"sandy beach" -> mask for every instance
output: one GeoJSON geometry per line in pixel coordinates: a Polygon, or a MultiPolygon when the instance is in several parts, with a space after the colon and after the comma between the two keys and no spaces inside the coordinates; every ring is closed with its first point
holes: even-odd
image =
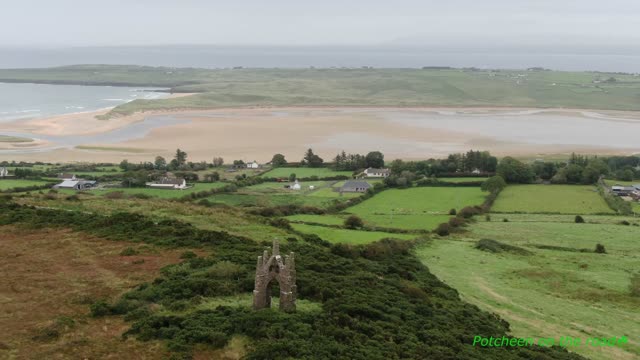
{"type": "Polygon", "coordinates": [[[388,158],[419,159],[444,156],[450,153],[475,149],[489,150],[498,155],[542,157],[573,152],[607,154],[628,154],[640,152],[640,143],[624,138],[601,139],[593,137],[608,132],[640,133],[640,114],[636,112],[607,112],[586,110],[477,108],[297,108],[216,109],[167,112],[149,112],[105,120],[95,118],[108,110],[80,113],[1,124],[1,131],[32,135],[36,140],[24,151],[13,144],[2,143],[0,153],[1,159],[60,162],[118,162],[125,158],[131,161],[152,161],[157,154],[170,158],[177,147],[187,151],[191,161],[210,161],[215,156],[221,156],[228,161],[239,159],[266,162],[276,153],[282,153],[291,161],[299,161],[306,148],[311,147],[328,161],[340,150],[363,153],[373,150],[383,151],[388,158]],[[143,135],[127,138],[127,130],[143,126],[144,130],[136,129],[143,135]],[[74,141],[73,146],[60,145],[70,139],[74,141]],[[112,141],[109,134],[117,132],[119,137],[112,141]],[[156,125],[161,121],[169,121],[168,125],[156,125]]]}

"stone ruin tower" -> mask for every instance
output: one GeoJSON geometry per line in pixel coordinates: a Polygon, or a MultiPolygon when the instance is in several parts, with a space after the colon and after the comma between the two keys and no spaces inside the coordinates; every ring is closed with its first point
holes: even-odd
{"type": "Polygon", "coordinates": [[[296,300],[297,292],[295,262],[293,252],[283,257],[279,254],[279,241],[274,239],[272,253],[269,257],[268,250],[264,250],[263,256],[258,256],[256,269],[255,284],[253,295],[253,309],[257,310],[271,307],[271,285],[274,280],[278,282],[280,290],[279,307],[281,311],[292,312],[296,310],[296,300]]]}

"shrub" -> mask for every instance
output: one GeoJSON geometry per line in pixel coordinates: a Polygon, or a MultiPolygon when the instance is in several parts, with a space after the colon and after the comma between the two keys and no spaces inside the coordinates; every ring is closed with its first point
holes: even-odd
{"type": "Polygon", "coordinates": [[[122,256],[129,256],[138,255],[139,253],[140,252],[131,247],[128,247],[124,249],[120,252],[121,257],[122,256]]]}
{"type": "Polygon", "coordinates": [[[184,260],[196,258],[197,256],[197,254],[192,251],[185,251],[180,255],[180,259],[186,259],[184,260]]]}
{"type": "Polygon", "coordinates": [[[102,299],[95,302],[90,305],[90,310],[91,316],[95,317],[99,317],[109,315],[111,314],[111,310],[109,305],[107,301],[103,299],[102,299]]]}
{"type": "Polygon", "coordinates": [[[576,215],[574,220],[576,224],[577,223],[585,223],[585,221],[583,217],[579,215],[576,215]]]}
{"type": "Polygon", "coordinates": [[[147,194],[141,193],[138,193],[130,195],[131,198],[141,199],[143,200],[152,198],[152,196],[147,194]]]}
{"type": "Polygon", "coordinates": [[[79,201],[80,199],[78,195],[76,194],[68,196],[66,198],[67,201],[79,201]]]}
{"type": "Polygon", "coordinates": [[[450,225],[447,223],[443,223],[439,225],[438,226],[434,231],[434,232],[440,236],[448,236],[450,233],[450,225]]]}
{"type": "Polygon", "coordinates": [[[468,219],[472,217],[481,213],[481,209],[476,207],[465,207],[458,212],[458,216],[463,218],[468,219]]]}
{"type": "Polygon", "coordinates": [[[604,254],[606,254],[606,251],[604,245],[598,243],[595,248],[595,253],[604,254]]]}
{"type": "Polygon", "coordinates": [[[522,248],[502,243],[495,240],[489,239],[482,239],[477,242],[475,247],[480,250],[494,253],[509,252],[520,255],[529,255],[532,253],[522,248]]]}
{"type": "Polygon", "coordinates": [[[109,199],[120,199],[124,198],[124,192],[122,191],[115,191],[107,193],[103,196],[109,199]]]}
{"type": "Polygon", "coordinates": [[[364,225],[363,220],[357,216],[353,215],[351,215],[344,221],[344,225],[346,228],[353,229],[362,228],[364,225]]]}
{"type": "Polygon", "coordinates": [[[623,220],[618,224],[628,226],[630,225],[630,222],[626,220],[623,220]]]}
{"type": "Polygon", "coordinates": [[[501,221],[505,222],[509,222],[510,221],[506,218],[502,218],[504,219],[501,221]]]}
{"type": "Polygon", "coordinates": [[[455,208],[451,208],[453,209],[450,209],[449,214],[450,215],[454,216],[455,214],[456,216],[457,212],[455,208]]]}
{"type": "Polygon", "coordinates": [[[290,224],[289,220],[288,220],[284,218],[274,218],[269,221],[269,224],[272,226],[288,230],[291,230],[292,228],[290,224]]]}
{"type": "Polygon", "coordinates": [[[454,218],[450,218],[448,222],[449,226],[453,228],[457,228],[465,225],[465,220],[461,218],[457,217],[452,217],[454,218]]]}
{"type": "Polygon", "coordinates": [[[245,268],[242,266],[226,260],[215,263],[207,272],[208,276],[215,278],[230,279],[237,278],[241,275],[245,273],[245,268]]]}
{"type": "Polygon", "coordinates": [[[490,214],[486,214],[485,217],[485,221],[489,222],[491,221],[491,217],[490,214]]]}

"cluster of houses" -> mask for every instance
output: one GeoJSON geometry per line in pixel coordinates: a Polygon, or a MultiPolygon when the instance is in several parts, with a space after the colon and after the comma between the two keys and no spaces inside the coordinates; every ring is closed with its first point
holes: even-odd
{"type": "Polygon", "coordinates": [[[625,197],[630,197],[636,201],[640,201],[640,184],[636,184],[629,186],[615,185],[611,187],[612,193],[618,196],[625,197]]]}
{"type": "MultiPolygon", "coordinates": [[[[347,180],[341,187],[335,190],[341,193],[363,193],[370,189],[372,186],[369,182],[360,179],[365,178],[387,178],[390,174],[390,169],[382,169],[368,168],[358,175],[359,179],[353,180],[347,180]]],[[[284,186],[285,189],[296,191],[302,189],[302,185],[297,179],[292,183],[284,186]]],[[[309,190],[314,190],[314,185],[309,186],[309,190]]]]}

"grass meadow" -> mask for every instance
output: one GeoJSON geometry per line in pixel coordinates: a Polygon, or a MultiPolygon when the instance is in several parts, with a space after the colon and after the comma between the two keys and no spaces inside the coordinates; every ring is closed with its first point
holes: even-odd
{"type": "Polygon", "coordinates": [[[503,213],[511,213],[515,212],[528,213],[549,213],[572,214],[612,214],[614,213],[599,194],[594,186],[582,185],[511,185],[504,189],[500,194],[492,208],[492,212],[503,213]]]}
{"type": "Polygon", "coordinates": [[[398,234],[374,231],[363,231],[357,230],[339,229],[322,226],[318,226],[303,224],[292,224],[292,227],[296,230],[305,233],[317,235],[323,239],[332,243],[343,243],[355,245],[371,243],[386,238],[391,238],[407,240],[416,238],[416,234],[398,234]]]}
{"type": "Polygon", "coordinates": [[[20,180],[8,179],[0,179],[0,191],[14,188],[18,187],[37,186],[44,185],[48,183],[47,181],[33,180],[26,180],[18,179],[20,180]]]}
{"type": "MultiPolygon", "coordinates": [[[[630,296],[629,286],[631,274],[636,271],[640,258],[640,226],[613,225],[607,217],[590,216],[595,224],[575,224],[572,220],[549,222],[551,216],[528,214],[520,220],[513,218],[508,222],[496,221],[489,222],[479,221],[470,227],[469,232],[427,243],[417,248],[417,254],[436,276],[459,291],[463,299],[499,315],[510,322],[512,335],[523,337],[551,337],[570,336],[578,338],[624,336],[634,340],[640,337],[640,313],[636,312],[640,305],[640,298],[630,296]],[[478,250],[474,247],[477,241],[486,238],[521,247],[531,252],[529,256],[507,253],[492,253],[478,250]],[[594,249],[597,243],[604,244],[607,253],[568,251],[572,249],[594,249]],[[555,249],[539,249],[537,244],[560,247],[555,249]]],[[[640,357],[640,344],[632,340],[630,345],[619,347],[600,347],[584,346],[570,349],[593,359],[634,359],[640,357]]]]}
{"type": "Polygon", "coordinates": [[[340,176],[346,176],[351,177],[354,173],[350,171],[337,171],[327,168],[304,168],[300,167],[296,168],[281,167],[279,168],[275,168],[262,174],[261,177],[278,178],[289,178],[290,174],[295,174],[297,178],[308,178],[313,176],[317,176],[318,178],[340,176]]]}
{"type": "Polygon", "coordinates": [[[482,204],[486,195],[478,188],[459,187],[455,188],[447,187],[420,187],[405,189],[393,189],[384,191],[369,199],[355,206],[348,208],[345,212],[357,215],[363,219],[368,225],[394,228],[431,230],[439,224],[448,220],[450,209],[454,208],[458,210],[466,206],[482,204]]]}

